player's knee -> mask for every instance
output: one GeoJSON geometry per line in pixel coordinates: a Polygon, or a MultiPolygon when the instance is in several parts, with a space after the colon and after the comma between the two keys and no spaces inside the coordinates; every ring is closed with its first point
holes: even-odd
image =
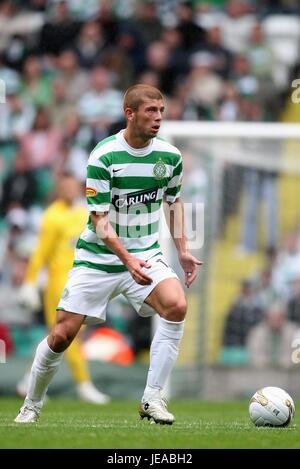
{"type": "Polygon", "coordinates": [[[181,298],[181,299],[171,303],[166,309],[166,312],[165,319],[172,321],[177,321],[175,322],[183,321],[185,318],[187,310],[187,306],[185,298],[181,298]]]}
{"type": "Polygon", "coordinates": [[[55,352],[59,353],[65,351],[71,343],[73,339],[73,337],[71,331],[66,328],[59,328],[57,327],[52,331],[51,336],[51,340],[49,340],[49,344],[51,349],[55,352]]]}

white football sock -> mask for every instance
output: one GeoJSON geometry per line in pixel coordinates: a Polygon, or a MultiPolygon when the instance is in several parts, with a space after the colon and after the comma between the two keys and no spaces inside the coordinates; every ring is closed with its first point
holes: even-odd
{"type": "Polygon", "coordinates": [[[158,326],[151,344],[150,353],[150,365],[147,378],[147,382],[143,398],[150,395],[158,395],[163,388],[171,372],[179,351],[179,345],[183,335],[184,325],[184,321],[176,322],[166,320],[160,317],[158,326]]]}
{"type": "Polygon", "coordinates": [[[25,403],[33,404],[41,408],[50,382],[58,368],[63,357],[63,352],[59,353],[53,352],[50,348],[47,341],[47,337],[38,345],[32,366],[30,375],[27,395],[25,401],[25,403]]]}

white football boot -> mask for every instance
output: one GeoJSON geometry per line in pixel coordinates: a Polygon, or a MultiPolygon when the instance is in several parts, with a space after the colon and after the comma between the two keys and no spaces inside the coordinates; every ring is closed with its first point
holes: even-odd
{"type": "Polygon", "coordinates": [[[153,419],[155,423],[172,425],[175,420],[174,415],[167,411],[167,402],[165,398],[159,397],[149,399],[143,399],[140,405],[139,412],[141,419],[148,418],[148,420],[153,419]]]}
{"type": "Polygon", "coordinates": [[[77,394],[80,399],[84,401],[96,404],[106,404],[110,401],[110,397],[105,394],[101,392],[95,387],[93,383],[89,382],[82,382],[84,383],[79,383],[77,386],[77,394]]]}
{"type": "Polygon", "coordinates": [[[38,421],[40,413],[40,408],[32,404],[24,404],[21,408],[17,416],[14,420],[14,422],[19,423],[35,423],[38,421]]]}

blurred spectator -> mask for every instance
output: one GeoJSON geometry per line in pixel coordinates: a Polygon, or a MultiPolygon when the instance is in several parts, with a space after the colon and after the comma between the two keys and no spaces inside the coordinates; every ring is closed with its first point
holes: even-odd
{"type": "Polygon", "coordinates": [[[122,24],[118,29],[116,40],[117,46],[121,48],[124,54],[128,56],[134,68],[135,73],[138,74],[144,69],[145,65],[145,46],[141,38],[139,33],[135,27],[127,23],[128,24],[122,24]]]}
{"type": "Polygon", "coordinates": [[[265,268],[268,270],[273,271],[274,267],[275,268],[278,256],[278,250],[273,246],[269,247],[265,250],[265,268]]]}
{"type": "Polygon", "coordinates": [[[205,42],[199,45],[197,51],[205,51],[209,53],[213,58],[214,64],[214,68],[215,72],[219,74],[224,79],[228,78],[231,69],[233,56],[224,46],[222,41],[222,37],[221,30],[219,26],[214,26],[206,31],[205,42]]]}
{"type": "Polygon", "coordinates": [[[9,23],[10,23],[16,11],[16,7],[15,6],[11,0],[5,0],[0,3],[0,32],[1,30],[0,39],[0,51],[6,50],[5,49],[9,41],[9,33],[10,32],[6,31],[7,25],[9,23]]]}
{"type": "Polygon", "coordinates": [[[98,11],[99,5],[99,0],[67,0],[69,10],[71,17],[81,21],[87,21],[96,16],[98,11]]]}
{"type": "Polygon", "coordinates": [[[48,0],[26,0],[21,4],[26,4],[26,8],[30,9],[28,10],[44,12],[46,9],[46,5],[47,7],[48,0]]]}
{"type": "Polygon", "coordinates": [[[267,267],[268,268],[264,268],[254,280],[255,284],[255,289],[254,293],[256,298],[256,303],[262,310],[266,310],[268,306],[273,302],[277,301],[280,296],[274,287],[273,282],[273,273],[272,269],[267,267]]]}
{"type": "Polygon", "coordinates": [[[199,157],[199,161],[196,162],[186,151],[183,155],[184,175],[185,183],[182,191],[182,195],[185,205],[186,237],[192,250],[194,245],[198,250],[201,243],[201,239],[204,235],[203,232],[204,228],[203,224],[204,216],[204,208],[207,201],[208,191],[208,175],[202,161],[202,156],[200,152],[199,157]]]}
{"type": "Polygon", "coordinates": [[[30,129],[35,116],[35,112],[33,107],[26,97],[19,96],[20,88],[20,82],[19,75],[11,69],[0,67],[0,78],[6,83],[6,105],[0,105],[0,141],[11,140],[17,140],[30,129]]]}
{"type": "Polygon", "coordinates": [[[253,293],[257,306],[263,310],[267,309],[269,305],[278,301],[282,298],[281,292],[279,292],[275,284],[274,279],[274,273],[277,264],[278,252],[274,245],[265,249],[264,256],[263,264],[262,268],[257,271],[251,278],[253,286],[253,293]]]}
{"type": "Polygon", "coordinates": [[[255,324],[261,320],[263,313],[262,308],[258,307],[255,296],[253,294],[253,285],[251,281],[247,279],[242,282],[239,296],[231,307],[225,320],[223,340],[223,344],[225,347],[232,346],[245,346],[248,334],[250,330],[255,324]]]}
{"type": "MultiPolygon", "coordinates": [[[[243,181],[242,180],[243,170],[240,165],[231,163],[225,161],[223,168],[222,175],[222,195],[220,211],[221,211],[220,216],[218,230],[219,235],[222,236],[224,235],[227,225],[228,217],[237,214],[239,207],[240,196],[242,188],[243,181]]],[[[226,146],[230,148],[230,143],[234,147],[235,142],[229,142],[229,138],[227,143],[229,144],[226,146]]],[[[244,251],[240,246],[240,253],[244,251]]]]}
{"type": "Polygon", "coordinates": [[[213,57],[209,53],[203,52],[196,52],[190,56],[191,64],[191,70],[187,78],[188,94],[188,98],[195,106],[197,110],[198,116],[201,119],[206,119],[210,120],[212,116],[212,112],[213,108],[222,95],[223,87],[223,81],[215,72],[213,67],[214,63],[213,57]]]}
{"type": "Polygon", "coordinates": [[[79,67],[78,58],[74,50],[70,49],[65,49],[59,54],[58,59],[58,67],[59,77],[63,84],[66,92],[66,100],[71,104],[75,104],[89,88],[90,81],[88,74],[79,67]]]}
{"type": "Polygon", "coordinates": [[[44,108],[38,109],[34,122],[32,130],[21,137],[21,149],[27,164],[28,169],[35,169],[52,166],[55,164],[61,137],[60,131],[52,127],[48,110],[44,108]]]}
{"type": "Polygon", "coordinates": [[[291,297],[288,303],[287,310],[287,316],[289,320],[294,322],[298,324],[299,327],[300,325],[300,268],[299,270],[294,272],[293,277],[289,280],[292,284],[291,293],[291,297]]]}
{"type": "Polygon", "coordinates": [[[2,359],[6,360],[4,359],[12,352],[13,348],[13,342],[8,326],[4,323],[0,322],[0,353],[1,351],[0,358],[0,364],[3,363],[2,359]],[[3,353],[5,354],[3,359],[3,353]],[[4,351],[3,348],[3,343],[4,345],[4,351]]]}
{"type": "Polygon", "coordinates": [[[9,79],[11,78],[15,81],[16,80],[18,80],[18,87],[19,85],[19,80],[20,82],[19,73],[7,64],[4,53],[0,51],[0,73],[1,79],[8,83],[9,83],[9,79]]]}
{"type": "Polygon", "coordinates": [[[259,368],[277,367],[290,368],[294,365],[291,358],[292,347],[292,343],[297,334],[298,326],[286,318],[286,311],[284,306],[279,303],[274,303],[269,306],[264,315],[264,319],[251,330],[248,337],[247,344],[249,355],[249,364],[254,367],[259,368]]]}
{"type": "Polygon", "coordinates": [[[167,100],[166,107],[165,116],[166,120],[183,120],[184,118],[184,104],[179,98],[175,97],[171,97],[167,100]]]}
{"type": "MultiPolygon", "coordinates": [[[[269,247],[276,246],[278,241],[278,216],[277,193],[277,173],[273,171],[251,169],[247,169],[245,173],[244,186],[245,192],[245,196],[243,216],[243,225],[241,251],[247,253],[251,253],[257,249],[257,235],[259,209],[262,200],[265,205],[265,212],[263,218],[266,228],[266,235],[265,246],[269,247]]],[[[265,156],[269,150],[264,144],[260,149],[260,154],[265,156]]]]}
{"type": "MultiPolygon", "coordinates": [[[[225,161],[223,165],[222,178],[221,214],[218,228],[220,235],[223,235],[228,216],[236,213],[238,209],[239,199],[242,183],[242,170],[240,165],[225,161]]],[[[241,97],[235,84],[231,81],[224,82],[224,84],[221,96],[214,109],[214,119],[221,121],[230,121],[232,122],[242,120],[242,114],[241,97]]],[[[227,139],[226,146],[228,154],[233,155],[237,150],[238,143],[236,139],[227,139]]],[[[223,147],[219,150],[224,154],[223,147]]]]}
{"type": "Polygon", "coordinates": [[[298,232],[290,232],[285,238],[283,242],[283,246],[278,256],[274,266],[273,273],[273,281],[274,287],[278,293],[283,298],[288,301],[292,294],[293,279],[297,274],[300,270],[300,254],[298,232]]]}
{"type": "Polygon", "coordinates": [[[215,114],[216,120],[225,121],[232,121],[232,122],[241,120],[242,115],[241,114],[241,110],[240,97],[237,88],[231,81],[224,83],[224,87],[222,92],[222,96],[221,96],[216,108],[215,114]]]}
{"type": "Polygon", "coordinates": [[[275,63],[275,58],[274,54],[272,50],[265,40],[262,25],[259,23],[257,23],[252,26],[249,44],[246,49],[245,53],[248,59],[250,66],[250,72],[254,75],[259,79],[266,80],[272,80],[272,74],[275,63]]]}
{"type": "Polygon", "coordinates": [[[4,323],[9,325],[18,324],[32,324],[32,315],[21,306],[18,301],[18,294],[23,283],[28,262],[27,257],[21,254],[22,253],[15,252],[13,258],[11,258],[10,267],[10,271],[6,273],[5,281],[0,282],[0,301],[1,305],[0,314],[0,324],[3,320],[4,323]]]}
{"type": "Polygon", "coordinates": [[[134,71],[133,66],[129,57],[118,47],[109,47],[103,52],[102,61],[102,65],[107,69],[110,74],[113,86],[118,89],[125,91],[134,81],[134,71]]]}
{"type": "Polygon", "coordinates": [[[246,55],[238,55],[234,57],[233,68],[230,74],[231,79],[238,89],[240,95],[244,98],[241,103],[244,107],[244,113],[243,120],[250,121],[268,121],[276,119],[278,111],[278,104],[279,102],[272,78],[263,77],[255,74],[251,71],[249,61],[246,55]]]}
{"type": "MultiPolygon", "coordinates": [[[[123,23],[121,18],[116,16],[117,5],[117,1],[113,2],[110,0],[103,0],[100,2],[97,0],[88,0],[91,1],[97,1],[97,19],[102,29],[105,38],[108,44],[115,44],[120,24],[123,23]]],[[[120,6],[123,13],[130,13],[130,9],[128,5],[124,7],[124,1],[122,1],[120,6]]],[[[80,0],[84,2],[86,0],[80,0]]]]}
{"type": "Polygon", "coordinates": [[[183,46],[186,51],[188,51],[194,48],[203,42],[205,33],[202,27],[195,23],[194,15],[194,11],[193,7],[192,2],[188,1],[183,2],[179,3],[176,9],[177,20],[178,22],[177,27],[181,34],[183,39],[183,46]]]}
{"type": "Polygon", "coordinates": [[[82,96],[78,103],[78,110],[81,120],[92,127],[95,140],[98,141],[107,136],[107,132],[109,125],[119,120],[122,115],[122,95],[120,91],[112,88],[110,76],[107,70],[101,66],[96,66],[91,73],[91,89],[82,96]]]}
{"type": "Polygon", "coordinates": [[[64,127],[64,133],[63,138],[67,141],[70,146],[74,146],[80,148],[89,153],[91,152],[94,146],[93,133],[90,127],[86,125],[82,125],[78,113],[73,113],[68,116],[65,122],[64,127]]]}
{"type": "Polygon", "coordinates": [[[82,68],[89,69],[98,64],[102,61],[102,56],[104,51],[107,46],[100,24],[95,21],[89,21],[82,26],[77,40],[74,45],[74,49],[79,59],[79,63],[82,68]]]}
{"type": "Polygon", "coordinates": [[[34,106],[37,107],[46,106],[50,104],[52,100],[52,78],[44,73],[42,71],[39,57],[35,55],[31,55],[26,58],[23,69],[23,81],[21,91],[21,93],[24,97],[28,97],[34,106]]]}
{"type": "Polygon", "coordinates": [[[25,159],[21,152],[18,152],[16,156],[13,169],[3,181],[2,194],[0,201],[0,215],[5,216],[9,210],[15,207],[19,207],[27,209],[33,204],[36,198],[36,181],[34,175],[31,170],[29,170],[25,159]]]}
{"type": "MultiPolygon", "coordinates": [[[[17,37],[27,38],[31,38],[36,34],[38,34],[44,23],[44,16],[38,12],[27,11],[26,9],[20,8],[22,2],[18,2],[11,0],[2,0],[0,3],[0,52],[3,51],[12,52],[11,48],[17,37]]],[[[24,43],[20,43],[18,39],[18,43],[17,47],[24,47],[24,43]]]]}
{"type": "Polygon", "coordinates": [[[157,11],[162,23],[165,27],[170,27],[170,25],[174,25],[176,22],[176,11],[177,7],[181,2],[182,4],[182,0],[155,0],[157,11]]]}
{"type": "Polygon", "coordinates": [[[259,84],[258,80],[250,71],[249,62],[246,56],[242,55],[235,55],[233,62],[233,66],[230,73],[230,78],[236,87],[240,95],[247,97],[255,97],[259,91],[259,84]]]}
{"type": "Polygon", "coordinates": [[[178,69],[177,72],[175,67],[171,67],[171,63],[170,50],[167,44],[161,41],[154,41],[147,47],[146,54],[146,65],[147,69],[155,72],[159,78],[159,89],[161,89],[164,94],[168,95],[172,94],[174,83],[177,77],[178,69]]]}
{"type": "MultiPolygon", "coordinates": [[[[255,167],[246,167],[244,173],[244,192],[243,221],[240,251],[246,253],[251,253],[257,249],[258,225],[258,219],[260,207],[263,206],[264,210],[265,237],[264,248],[276,247],[278,243],[278,169],[281,156],[282,146],[280,141],[273,139],[244,139],[241,143],[241,153],[246,161],[252,159],[255,155],[259,155],[265,165],[259,169],[255,167]],[[276,163],[274,164],[274,158],[276,158],[276,163]]],[[[261,102],[250,93],[249,97],[243,99],[241,104],[242,112],[248,121],[265,121],[265,110],[261,102]]]]}
{"type": "Polygon", "coordinates": [[[193,204],[193,206],[198,203],[206,203],[208,191],[208,185],[209,181],[207,173],[203,166],[201,155],[199,155],[199,161],[196,162],[194,158],[193,159],[186,151],[183,155],[184,164],[184,172],[185,184],[182,190],[182,194],[185,202],[193,204]]]}
{"type": "MultiPolygon", "coordinates": [[[[160,40],[168,47],[169,55],[169,62],[170,72],[174,75],[172,80],[176,83],[184,77],[185,77],[189,70],[189,61],[188,59],[189,55],[184,48],[182,35],[178,28],[165,28],[162,32],[160,40]]],[[[169,90],[169,93],[173,92],[175,90],[169,90]]]]}
{"type": "Polygon", "coordinates": [[[49,110],[49,114],[53,127],[59,129],[63,129],[69,116],[73,115],[76,111],[76,106],[67,100],[67,91],[63,79],[58,78],[53,81],[52,94],[53,98],[48,108],[49,110]]]}
{"type": "Polygon", "coordinates": [[[8,65],[12,67],[16,70],[21,71],[22,67],[25,57],[29,52],[29,47],[26,43],[26,36],[21,34],[14,34],[8,44],[4,54],[5,56],[5,60],[8,65]]]}
{"type": "Polygon", "coordinates": [[[2,256],[4,260],[3,265],[5,268],[2,273],[6,277],[10,275],[10,271],[13,265],[13,262],[17,255],[16,253],[17,247],[28,229],[30,222],[27,211],[20,207],[16,206],[11,208],[8,211],[6,215],[7,225],[6,236],[1,239],[4,245],[2,256]]]}
{"type": "Polygon", "coordinates": [[[246,1],[241,0],[230,0],[225,3],[225,13],[221,19],[220,23],[221,27],[224,46],[230,51],[234,53],[240,53],[245,50],[246,45],[251,33],[252,28],[256,21],[255,15],[249,12],[249,8],[246,1]]]}
{"type": "Polygon", "coordinates": [[[299,4],[297,0],[263,0],[263,2],[262,3],[267,14],[279,13],[286,14],[299,14],[299,4]]]}
{"type": "Polygon", "coordinates": [[[144,2],[139,2],[137,5],[137,10],[135,22],[135,25],[142,39],[145,44],[149,44],[153,42],[159,38],[162,32],[162,27],[159,16],[158,17],[155,1],[150,1],[148,0],[144,2]]]}
{"type": "Polygon", "coordinates": [[[44,25],[41,31],[39,47],[39,52],[46,52],[56,54],[60,52],[65,47],[73,43],[79,31],[81,24],[81,22],[71,18],[69,11],[68,2],[65,0],[56,0],[51,3],[53,9],[48,20],[44,25]]]}
{"type": "MultiPolygon", "coordinates": [[[[198,0],[194,0],[195,10],[195,20],[198,25],[202,27],[206,31],[213,27],[220,25],[223,20],[224,14],[224,10],[228,0],[212,0],[204,2],[198,0]]],[[[223,43],[223,37],[222,40],[223,43]]]]}
{"type": "Polygon", "coordinates": [[[159,74],[155,71],[150,69],[146,69],[138,75],[137,80],[138,83],[146,84],[151,86],[158,87],[159,85],[159,74]]]}
{"type": "Polygon", "coordinates": [[[83,149],[79,147],[73,146],[71,144],[68,140],[64,140],[61,145],[59,152],[59,173],[61,174],[65,172],[69,173],[82,183],[84,183],[86,179],[86,170],[88,158],[88,153],[83,149]]]}

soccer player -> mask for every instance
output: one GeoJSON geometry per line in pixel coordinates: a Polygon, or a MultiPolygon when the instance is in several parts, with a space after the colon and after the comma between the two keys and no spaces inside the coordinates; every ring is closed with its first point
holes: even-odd
{"type": "Polygon", "coordinates": [[[178,354],[180,341],[182,337],[187,306],[184,291],[179,280],[162,255],[158,239],[158,227],[161,203],[165,200],[169,214],[167,219],[172,237],[178,252],[179,261],[185,273],[185,283],[188,288],[197,276],[197,266],[203,264],[188,252],[185,234],[183,205],[180,199],[180,190],[182,178],[182,158],[178,149],[157,136],[160,127],[164,106],[163,98],[159,90],[151,86],[138,84],[129,88],[124,95],[124,112],[127,122],[126,129],[100,142],[91,153],[88,163],[86,193],[90,215],[87,226],[81,235],[76,246],[74,263],[57,309],[57,320],[49,336],[38,345],[31,371],[29,389],[23,405],[15,420],[20,423],[37,422],[47,388],[62,359],[63,354],[75,337],[83,323],[93,324],[105,321],[107,302],[119,294],[123,294],[141,316],[160,315],[159,323],[152,342],[150,352],[150,365],[146,384],[139,411],[141,417],[153,418],[156,423],[172,424],[175,418],[168,410],[161,392],[170,374],[178,354]]]}
{"type": "MultiPolygon", "coordinates": [[[[25,281],[20,293],[20,301],[30,309],[37,310],[40,306],[37,282],[40,271],[47,267],[47,281],[43,296],[43,306],[46,324],[50,328],[54,325],[56,317],[56,308],[68,277],[68,272],[72,266],[74,255],[74,246],[87,221],[88,213],[85,207],[77,201],[82,192],[81,184],[73,175],[65,173],[59,180],[57,190],[57,198],[45,211],[37,245],[30,259],[26,274],[25,281]]],[[[66,350],[65,357],[75,382],[78,397],[86,401],[98,404],[106,404],[110,399],[94,386],[91,380],[86,361],[81,351],[79,338],[75,338],[70,347],[66,350]]],[[[26,396],[29,378],[28,371],[17,386],[17,394],[26,396]]]]}

